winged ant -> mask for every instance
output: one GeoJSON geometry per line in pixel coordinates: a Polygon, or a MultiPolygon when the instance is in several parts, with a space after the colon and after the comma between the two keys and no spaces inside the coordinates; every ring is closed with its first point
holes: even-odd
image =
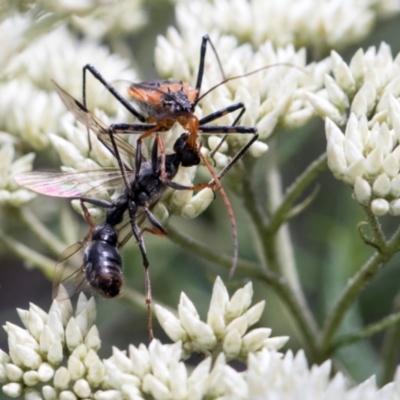
{"type": "MultiPolygon", "coordinates": [[[[141,154],[137,158],[137,150],[127,142],[105,134],[111,129],[56,84],[55,88],[68,109],[72,112],[76,119],[92,130],[107,148],[116,156],[114,146],[117,139],[119,148],[122,152],[129,153],[135,157],[136,170],[119,160],[120,165],[124,165],[123,171],[117,169],[120,180],[124,179],[127,183],[121,195],[111,202],[88,197],[96,186],[96,180],[105,183],[109,179],[115,183],[116,169],[86,171],[73,173],[69,172],[29,172],[16,175],[16,182],[41,194],[80,200],[83,212],[90,229],[85,238],[69,248],[63,254],[63,261],[58,264],[53,285],[53,297],[57,296],[60,284],[71,283],[73,292],[83,290],[87,283],[104,297],[114,297],[119,294],[123,283],[122,272],[122,262],[119,250],[133,234],[138,244],[145,269],[145,295],[148,312],[148,327],[150,339],[153,338],[151,314],[151,288],[148,268],[149,263],[142,235],[147,232],[163,236],[167,233],[152,211],[154,207],[167,187],[179,190],[196,190],[215,186],[215,181],[191,186],[184,186],[171,181],[176,175],[180,166],[184,167],[198,165],[201,161],[196,147],[191,147],[189,140],[190,133],[184,133],[175,141],[173,153],[165,155],[165,168],[166,180],[162,179],[162,157],[159,153],[158,141],[154,140],[150,160],[144,160],[141,154]],[[73,255],[84,248],[83,265],[64,279],[64,264],[73,255]],[[96,205],[107,210],[104,224],[94,227],[85,203],[96,205]],[[119,237],[121,224],[125,227],[129,225],[130,229],[123,238],[119,237]],[[153,227],[139,227],[147,219],[153,227]],[[129,221],[124,223],[124,218],[129,221]]],[[[237,161],[241,158],[257,137],[257,135],[237,154],[219,175],[218,179],[222,178],[237,161]]]]}

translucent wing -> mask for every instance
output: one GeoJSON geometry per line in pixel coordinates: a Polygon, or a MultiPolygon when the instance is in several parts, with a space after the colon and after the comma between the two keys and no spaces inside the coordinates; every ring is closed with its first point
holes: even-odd
{"type": "Polygon", "coordinates": [[[83,258],[83,249],[87,246],[91,233],[89,232],[85,239],[70,246],[60,255],[59,260],[55,266],[54,271],[52,294],[53,299],[56,299],[60,301],[65,300],[82,291],[89,286],[85,276],[82,262],[83,258]]]}
{"type": "MultiPolygon", "coordinates": [[[[69,111],[73,114],[76,119],[89,129],[95,133],[101,143],[111,151],[115,156],[112,143],[109,133],[109,127],[92,113],[82,104],[71,96],[53,81],[52,81],[59,96],[69,111]]],[[[136,150],[132,145],[117,135],[113,135],[113,137],[121,154],[130,157],[134,157],[136,150]]]]}
{"type": "Polygon", "coordinates": [[[124,187],[121,173],[118,168],[108,168],[97,170],[73,172],[54,172],[36,171],[20,173],[15,176],[16,182],[23,186],[41,194],[57,197],[74,198],[105,191],[124,187]]]}

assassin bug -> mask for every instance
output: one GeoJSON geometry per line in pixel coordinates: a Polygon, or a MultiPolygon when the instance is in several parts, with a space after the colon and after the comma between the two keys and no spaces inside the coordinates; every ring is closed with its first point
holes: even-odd
{"type": "MultiPolygon", "coordinates": [[[[215,182],[200,184],[188,187],[172,182],[180,166],[191,166],[200,164],[200,158],[196,149],[190,147],[187,139],[190,134],[184,133],[174,143],[174,153],[165,156],[165,169],[167,180],[161,179],[161,157],[158,153],[158,141],[154,141],[150,160],[146,161],[141,154],[138,172],[120,160],[120,165],[124,164],[124,170],[113,168],[79,172],[29,172],[16,175],[16,182],[41,194],[80,200],[85,218],[90,228],[88,235],[81,241],[68,248],[61,256],[62,261],[56,267],[55,279],[53,283],[53,296],[57,297],[61,284],[71,284],[72,293],[85,289],[87,283],[105,297],[114,297],[119,294],[122,284],[122,263],[119,250],[133,234],[138,244],[145,269],[145,296],[148,309],[148,322],[149,336],[153,339],[151,313],[151,287],[148,269],[149,263],[142,236],[145,231],[162,236],[168,234],[152,212],[154,207],[167,187],[171,187],[178,190],[196,190],[206,187],[213,187],[215,182]],[[129,186],[125,186],[121,195],[112,202],[86,197],[96,193],[98,184],[104,187],[114,187],[121,181],[128,182],[129,186]],[[95,228],[85,205],[86,202],[107,209],[105,222],[95,228]],[[71,257],[84,248],[83,264],[72,274],[66,266],[71,257]],[[150,222],[151,227],[139,228],[146,219],[150,222]]],[[[56,90],[67,107],[81,123],[95,132],[104,145],[115,155],[113,144],[106,134],[110,128],[91,113],[80,103],[55,84],[56,90]]],[[[222,178],[252,144],[252,141],[247,147],[236,155],[218,177],[222,178]]],[[[121,151],[136,158],[136,150],[128,142],[120,141],[121,151]]]]}
{"type": "MultiPolygon", "coordinates": [[[[261,68],[240,76],[225,78],[217,53],[209,37],[205,35],[202,39],[199,64],[195,88],[191,89],[188,84],[181,81],[160,80],[131,84],[128,88],[128,93],[139,110],[119,93],[100,73],[93,65],[88,64],[83,67],[83,103],[86,107],[86,71],[90,72],[119,102],[141,122],[137,124],[116,123],[110,126],[108,135],[136,133],[140,135],[137,141],[136,166],[136,174],[139,169],[142,140],[156,132],[168,131],[176,122],[189,132],[188,141],[189,147],[196,151],[212,175],[216,188],[220,193],[228,212],[232,229],[232,233],[234,244],[234,252],[231,269],[228,276],[232,276],[237,262],[238,251],[236,221],[228,198],[216,174],[204,155],[200,151],[200,147],[197,143],[198,134],[221,133],[225,135],[218,146],[209,154],[212,156],[225,139],[227,134],[237,133],[242,134],[253,134],[258,139],[257,128],[246,126],[237,126],[245,111],[245,103],[239,102],[212,113],[200,119],[195,114],[195,109],[201,99],[217,87],[229,81],[251,75],[272,66],[272,65],[261,68]],[[200,95],[204,72],[207,43],[211,46],[217,58],[224,80],[210,89],[205,93],[200,95]],[[231,126],[221,126],[207,125],[215,120],[236,111],[240,112],[231,126]]],[[[165,155],[163,143],[160,135],[156,135],[161,155],[162,162],[161,179],[166,179],[165,172],[165,155]]],[[[290,64],[281,63],[276,65],[294,67],[290,64]]],[[[118,150],[116,146],[115,151],[118,155],[118,150]]]]}

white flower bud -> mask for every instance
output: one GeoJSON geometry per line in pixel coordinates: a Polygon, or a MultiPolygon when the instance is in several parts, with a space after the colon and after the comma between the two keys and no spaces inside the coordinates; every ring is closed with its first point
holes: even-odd
{"type": "Polygon", "coordinates": [[[40,381],[42,382],[46,382],[50,381],[53,377],[55,372],[53,367],[50,364],[46,363],[42,363],[39,368],[38,371],[38,376],[40,381]]]}
{"type": "Polygon", "coordinates": [[[248,308],[250,306],[253,295],[253,291],[252,282],[248,282],[244,287],[237,290],[232,297],[228,305],[226,312],[226,320],[230,321],[238,317],[244,313],[248,308]]]}
{"type": "Polygon", "coordinates": [[[324,80],[325,86],[327,90],[329,98],[333,105],[342,110],[347,109],[349,105],[349,101],[347,96],[332,77],[326,74],[325,73],[324,80]]]}
{"type": "Polygon", "coordinates": [[[181,322],[170,312],[159,305],[155,305],[155,312],[158,320],[163,329],[168,336],[175,342],[180,341],[178,340],[185,341],[187,338],[187,333],[183,328],[181,322]]]}
{"type": "Polygon", "coordinates": [[[260,139],[265,139],[269,137],[274,130],[278,122],[278,119],[279,115],[276,109],[263,117],[257,124],[257,129],[260,135],[260,139]]]}
{"type": "Polygon", "coordinates": [[[264,341],[264,345],[267,349],[272,350],[278,350],[282,348],[287,342],[289,339],[289,337],[285,336],[281,336],[283,337],[279,337],[269,338],[264,341]]]}
{"type": "Polygon", "coordinates": [[[39,341],[40,335],[44,327],[44,323],[40,316],[33,310],[32,309],[29,313],[29,317],[28,326],[29,331],[36,340],[39,341]]]}
{"type": "Polygon", "coordinates": [[[77,400],[77,398],[73,392],[72,391],[64,390],[66,391],[62,391],[59,395],[59,400],[77,400]]]}
{"type": "Polygon", "coordinates": [[[147,349],[143,346],[139,349],[131,345],[129,347],[129,355],[132,362],[132,370],[135,375],[142,379],[144,375],[150,372],[151,368],[147,349]]]}
{"type": "Polygon", "coordinates": [[[390,211],[389,209],[390,214],[396,216],[400,215],[400,199],[397,199],[390,202],[390,211]]]}
{"type": "Polygon", "coordinates": [[[185,365],[182,361],[171,364],[170,369],[171,378],[170,383],[171,397],[174,399],[183,399],[188,398],[187,377],[187,370],[185,365]]]}
{"type": "Polygon", "coordinates": [[[28,371],[24,373],[23,378],[23,382],[28,386],[35,386],[39,381],[38,371],[28,371]]]}
{"type": "Polygon", "coordinates": [[[23,370],[17,366],[13,364],[10,363],[5,365],[5,370],[7,378],[11,381],[20,381],[22,378],[23,374],[23,370]]]}
{"type": "MultiPolygon", "coordinates": [[[[208,139],[208,145],[211,150],[213,150],[218,146],[222,139],[222,137],[214,136],[210,136],[208,139]]],[[[228,150],[228,146],[226,142],[226,140],[221,146],[218,151],[224,153],[222,152],[226,152],[228,150]]]]}
{"type": "Polygon", "coordinates": [[[251,326],[258,322],[260,319],[265,307],[265,302],[264,300],[256,304],[248,310],[247,310],[245,314],[247,318],[247,319],[248,326],[251,326]]]}
{"type": "Polygon", "coordinates": [[[250,352],[256,352],[260,350],[264,347],[265,340],[269,338],[271,333],[271,329],[267,328],[257,328],[246,334],[242,339],[242,351],[246,354],[250,352]]]}
{"type": "Polygon", "coordinates": [[[42,360],[38,353],[27,346],[17,345],[15,350],[19,353],[18,357],[22,360],[23,365],[31,369],[35,369],[39,368],[39,367],[42,362],[42,360]]]}
{"type": "MultiPolygon", "coordinates": [[[[333,71],[337,84],[343,89],[345,93],[351,94],[354,93],[355,87],[355,81],[350,69],[345,62],[341,62],[335,67],[334,67],[333,71]]],[[[330,56],[333,56],[334,51],[332,51],[330,56]]]]}
{"type": "Polygon", "coordinates": [[[83,339],[82,334],[75,320],[75,318],[71,318],[68,323],[65,332],[66,343],[68,347],[69,350],[72,351],[76,348],[83,343],[83,339]]]}
{"type": "Polygon", "coordinates": [[[57,301],[57,305],[59,310],[60,310],[62,324],[65,328],[69,320],[73,315],[73,311],[72,304],[68,296],[68,295],[67,291],[64,296],[62,301],[57,301]]]}
{"type": "Polygon", "coordinates": [[[92,349],[96,351],[100,349],[101,343],[99,332],[96,326],[97,325],[93,325],[86,336],[84,342],[87,348],[92,349]]]}
{"type": "Polygon", "coordinates": [[[28,310],[24,310],[24,309],[17,308],[17,312],[19,317],[23,324],[28,330],[29,327],[29,318],[30,314],[28,310]]]}
{"type": "Polygon", "coordinates": [[[268,151],[269,147],[267,144],[257,140],[257,141],[254,142],[249,149],[249,152],[253,157],[258,158],[265,154],[268,151]]]}
{"type": "Polygon", "coordinates": [[[57,400],[57,393],[55,389],[51,386],[43,386],[42,391],[43,397],[44,395],[45,400],[57,400]]]}
{"type": "Polygon", "coordinates": [[[82,377],[85,373],[86,370],[84,364],[77,358],[71,355],[68,360],[68,369],[70,376],[71,380],[77,380],[82,377]]]}
{"type": "Polygon", "coordinates": [[[369,176],[373,176],[377,175],[380,171],[383,164],[383,154],[381,149],[380,148],[376,148],[367,156],[365,166],[365,171],[369,176]]]}
{"type": "Polygon", "coordinates": [[[132,371],[132,363],[130,359],[126,356],[124,352],[120,351],[118,348],[114,347],[112,348],[113,354],[113,356],[115,363],[120,370],[124,372],[128,372],[131,373],[132,371]]]}
{"type": "Polygon", "coordinates": [[[63,348],[61,342],[57,340],[50,347],[47,356],[47,360],[53,365],[57,365],[62,361],[63,357],[63,348]]]}
{"type": "Polygon", "coordinates": [[[38,350],[39,346],[37,342],[31,335],[27,330],[23,329],[16,325],[7,322],[5,328],[4,328],[7,333],[9,336],[9,338],[15,337],[15,341],[13,340],[14,344],[19,344],[28,347],[33,350],[38,350]]]}
{"type": "Polygon", "coordinates": [[[360,177],[356,177],[354,187],[354,193],[356,198],[358,202],[364,205],[368,205],[371,198],[371,194],[372,192],[371,187],[367,181],[360,177]]]}
{"type": "Polygon", "coordinates": [[[60,367],[55,373],[53,382],[55,388],[60,390],[68,388],[68,387],[70,380],[70,375],[66,367],[60,367]]]}
{"type": "Polygon", "coordinates": [[[243,315],[235,319],[230,323],[228,325],[226,329],[227,333],[233,330],[235,330],[239,332],[240,336],[243,336],[248,328],[248,319],[246,314],[243,315]]]}
{"type": "Polygon", "coordinates": [[[387,214],[389,210],[390,207],[388,201],[387,201],[384,199],[374,199],[371,203],[371,209],[373,213],[377,216],[382,216],[387,214]]]}
{"type": "Polygon", "coordinates": [[[0,348],[0,364],[5,364],[9,362],[10,360],[10,358],[7,353],[6,353],[2,350],[0,348]]]}
{"type": "Polygon", "coordinates": [[[222,347],[224,353],[227,358],[228,359],[232,359],[236,357],[239,353],[242,345],[241,333],[235,329],[231,330],[229,330],[224,339],[222,347]]]}
{"type": "Polygon", "coordinates": [[[324,119],[327,117],[331,119],[335,123],[339,125],[343,124],[343,117],[335,106],[330,102],[324,98],[311,92],[304,92],[307,99],[312,105],[319,116],[324,119]]]}
{"type": "Polygon", "coordinates": [[[374,182],[372,187],[373,191],[377,196],[381,197],[385,197],[389,194],[390,190],[391,183],[389,178],[386,174],[382,173],[378,177],[374,182]]]}
{"type": "Polygon", "coordinates": [[[142,389],[144,392],[149,394],[153,396],[153,398],[158,399],[166,399],[170,397],[170,395],[168,387],[163,383],[155,377],[153,375],[147,374],[144,378],[143,380],[142,389]]]}
{"type": "Polygon", "coordinates": [[[179,305],[178,306],[178,310],[180,318],[181,318],[180,313],[181,309],[185,311],[185,313],[189,313],[193,316],[199,319],[199,315],[195,306],[193,303],[187,296],[184,292],[181,292],[179,305]]]}
{"type": "Polygon", "coordinates": [[[361,91],[358,91],[354,98],[352,102],[351,109],[351,113],[353,113],[359,118],[363,115],[367,115],[368,109],[367,99],[363,91],[359,90],[361,91]]]}
{"type": "Polygon", "coordinates": [[[25,400],[42,400],[42,398],[39,392],[33,389],[26,389],[24,395],[25,400]]]}
{"type": "Polygon", "coordinates": [[[364,157],[353,163],[347,168],[345,176],[343,177],[343,181],[348,184],[352,186],[354,185],[356,178],[361,176],[364,174],[365,170],[365,166],[366,160],[365,161],[364,157]]]}
{"type": "Polygon", "coordinates": [[[400,175],[398,175],[392,179],[391,182],[391,186],[390,193],[393,197],[398,198],[400,198],[400,175]]]}
{"type": "Polygon", "coordinates": [[[2,384],[6,383],[8,379],[7,378],[6,370],[5,365],[0,364],[0,384],[2,384]]]}
{"type": "Polygon", "coordinates": [[[40,335],[39,342],[40,346],[40,350],[43,354],[47,354],[48,353],[51,346],[55,341],[55,337],[53,331],[48,327],[50,326],[45,325],[40,335]]]}
{"type": "Polygon", "coordinates": [[[361,159],[364,159],[362,152],[355,145],[352,140],[345,140],[343,148],[344,148],[345,158],[346,156],[347,165],[349,165],[361,159]]]}
{"type": "Polygon", "coordinates": [[[310,106],[302,109],[298,111],[296,111],[286,114],[283,118],[283,123],[284,127],[290,130],[298,128],[304,126],[315,114],[314,108],[310,106]]]}
{"type": "MultiPolygon", "coordinates": [[[[60,316],[57,311],[53,310],[50,310],[48,317],[48,319],[47,324],[52,331],[55,337],[61,340],[62,342],[64,339],[64,329],[60,316]]],[[[54,304],[58,304],[55,301],[54,304]]]]}
{"type": "Polygon", "coordinates": [[[94,396],[94,399],[97,400],[122,400],[123,398],[122,394],[119,391],[115,390],[108,390],[104,391],[97,391],[94,396]]]}
{"type": "Polygon", "coordinates": [[[180,214],[182,217],[191,219],[195,218],[203,212],[210,204],[215,198],[214,193],[209,187],[204,189],[200,190],[197,194],[193,196],[189,202],[182,207],[180,214]]]}
{"type": "Polygon", "coordinates": [[[104,366],[100,360],[89,366],[87,377],[89,383],[93,386],[100,386],[104,378],[105,374],[105,370],[104,366]]]}
{"type": "Polygon", "coordinates": [[[7,396],[15,398],[21,396],[23,391],[23,388],[21,384],[17,383],[7,383],[9,384],[3,385],[2,389],[3,391],[7,396]]]}
{"type": "Polygon", "coordinates": [[[86,398],[90,397],[91,392],[91,388],[88,382],[84,379],[80,379],[76,381],[73,387],[73,389],[77,396],[81,398],[86,398]]]}
{"type": "Polygon", "coordinates": [[[399,162],[396,155],[392,153],[389,153],[384,160],[383,165],[384,172],[391,178],[395,177],[399,171],[399,162]]]}
{"type": "Polygon", "coordinates": [[[179,313],[181,322],[184,328],[188,333],[192,340],[197,343],[204,348],[209,350],[213,348],[216,344],[216,338],[210,326],[201,321],[191,313],[185,308],[182,306],[179,313]]]}

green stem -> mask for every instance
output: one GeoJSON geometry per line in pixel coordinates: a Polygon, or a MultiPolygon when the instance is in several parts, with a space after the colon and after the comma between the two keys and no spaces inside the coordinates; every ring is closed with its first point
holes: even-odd
{"type": "Polygon", "coordinates": [[[298,177],[286,191],[286,193],[279,206],[271,217],[269,228],[272,232],[276,232],[285,220],[288,213],[296,199],[301,195],[304,190],[327,166],[327,157],[326,153],[323,153],[307,167],[305,171],[298,177]]]}
{"type": "MultiPolygon", "coordinates": [[[[398,252],[400,247],[400,228],[392,237],[389,242],[382,243],[383,235],[375,217],[371,219],[375,242],[380,244],[381,251],[374,254],[348,282],[341,294],[331,313],[326,320],[321,339],[322,357],[325,358],[329,353],[329,349],[331,345],[332,339],[339,327],[346,312],[353,303],[358,295],[371,280],[396,252],[398,252]]],[[[367,214],[368,219],[370,219],[367,214]]]]}
{"type": "Polygon", "coordinates": [[[374,215],[369,207],[363,206],[363,208],[367,218],[367,221],[372,231],[373,238],[376,248],[380,251],[386,247],[387,243],[379,221],[375,215],[374,215]]]}
{"type": "Polygon", "coordinates": [[[63,252],[67,246],[65,243],[60,240],[50,231],[47,228],[30,210],[29,208],[25,207],[17,210],[21,219],[30,230],[37,235],[41,242],[47,246],[49,250],[53,252],[57,256],[63,252]]]}
{"type": "MultiPolygon", "coordinates": [[[[381,386],[392,381],[397,367],[398,361],[399,338],[400,336],[400,323],[398,322],[386,332],[383,342],[382,353],[383,367],[381,376],[379,381],[381,386]]],[[[395,298],[393,304],[393,311],[399,313],[400,313],[400,293],[395,298]]]]}
{"type": "Polygon", "coordinates": [[[386,317],[375,323],[369,325],[357,331],[339,338],[332,345],[330,353],[332,353],[336,350],[341,347],[346,346],[359,341],[367,339],[372,336],[387,329],[392,327],[400,322],[400,311],[386,317]]]}
{"type": "Polygon", "coordinates": [[[17,256],[22,259],[26,262],[35,266],[50,280],[53,278],[55,261],[46,257],[15,240],[6,235],[0,230],[0,239],[7,247],[7,248],[17,256]]]}

